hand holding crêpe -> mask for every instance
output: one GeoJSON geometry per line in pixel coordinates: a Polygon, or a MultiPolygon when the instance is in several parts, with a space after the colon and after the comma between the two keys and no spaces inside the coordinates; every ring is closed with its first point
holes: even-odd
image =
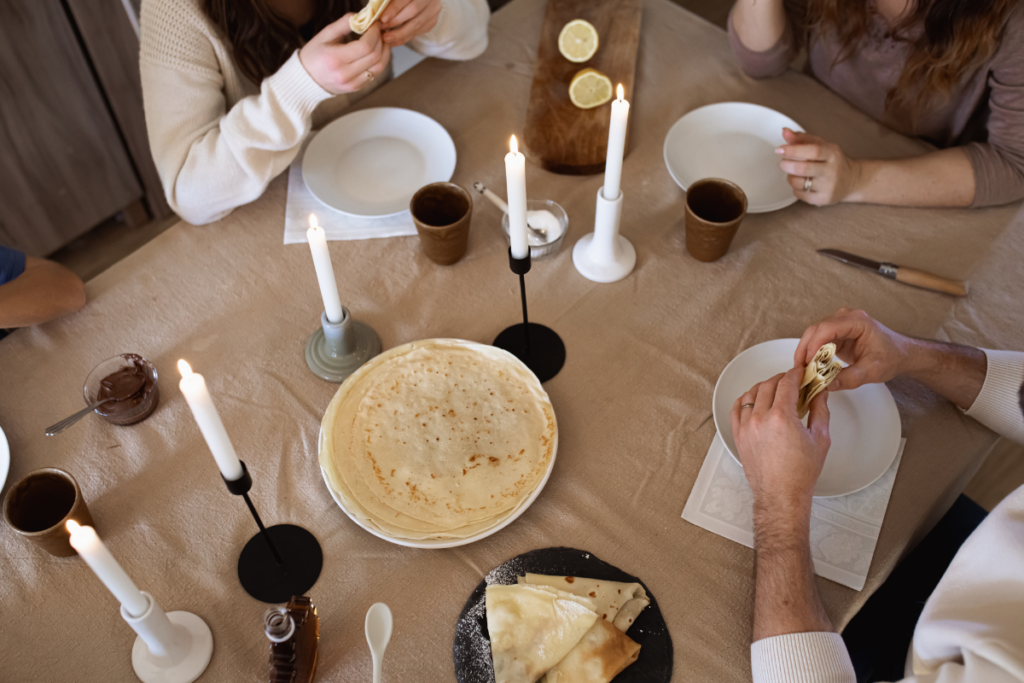
{"type": "Polygon", "coordinates": [[[369,0],[368,4],[358,13],[351,17],[349,21],[352,31],[358,34],[363,34],[380,16],[389,4],[390,0],[369,0]]]}
{"type": "Polygon", "coordinates": [[[809,364],[805,368],[799,391],[797,409],[798,415],[801,419],[808,413],[811,401],[820,393],[826,389],[844,367],[835,356],[837,346],[833,343],[827,343],[819,349],[809,364]]]}

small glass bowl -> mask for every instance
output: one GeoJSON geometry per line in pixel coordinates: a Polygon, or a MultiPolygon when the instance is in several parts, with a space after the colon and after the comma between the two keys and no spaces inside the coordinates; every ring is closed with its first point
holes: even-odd
{"type": "Polygon", "coordinates": [[[113,411],[105,412],[106,404],[98,407],[93,411],[111,423],[117,425],[131,425],[146,419],[157,407],[159,400],[158,374],[156,368],[147,360],[136,354],[126,353],[103,361],[90,372],[83,387],[83,393],[87,405],[96,402],[102,380],[121,369],[133,366],[138,358],[151,385],[139,404],[127,410],[117,412],[113,411]]]}
{"type": "MultiPolygon", "coordinates": [[[[531,260],[541,260],[556,254],[560,249],[568,229],[568,217],[564,209],[554,201],[532,199],[527,201],[527,207],[528,211],[546,210],[552,213],[559,221],[561,228],[561,233],[553,240],[549,242],[542,242],[533,232],[528,229],[527,233],[531,256],[531,260]]],[[[509,218],[507,212],[502,218],[501,227],[506,237],[510,242],[509,233],[509,218]]]]}

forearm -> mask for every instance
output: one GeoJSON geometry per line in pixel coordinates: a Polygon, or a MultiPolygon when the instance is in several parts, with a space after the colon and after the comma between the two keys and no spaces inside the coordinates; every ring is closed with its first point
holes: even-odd
{"type": "Polygon", "coordinates": [[[965,410],[970,408],[981,391],[985,381],[987,370],[987,360],[984,352],[978,348],[934,341],[911,339],[906,350],[906,359],[900,373],[918,381],[965,410]]]}
{"type": "Polygon", "coordinates": [[[787,21],[783,0],[737,0],[732,11],[732,23],[737,36],[744,47],[754,52],[764,52],[775,46],[783,36],[787,21]]]}
{"type": "Polygon", "coordinates": [[[809,541],[810,497],[805,501],[789,503],[755,501],[754,524],[756,560],[756,585],[753,641],[793,633],[835,631],[823,608],[814,581],[814,573],[809,541]]]}
{"type": "Polygon", "coordinates": [[[408,43],[411,48],[426,56],[452,60],[466,60],[476,58],[486,50],[488,43],[488,26],[490,15],[490,9],[486,0],[443,0],[442,11],[436,26],[424,35],[416,37],[408,43]]]}
{"type": "Polygon", "coordinates": [[[950,148],[915,157],[895,160],[860,160],[856,162],[858,177],[854,185],[854,191],[843,201],[901,206],[966,207],[973,203],[975,192],[975,178],[972,165],[966,153],[961,148],[950,148]]]}
{"type": "Polygon", "coordinates": [[[39,324],[82,308],[85,303],[84,286],[79,278],[62,266],[51,262],[42,262],[24,271],[22,275],[0,287],[0,328],[15,328],[39,324]]]}

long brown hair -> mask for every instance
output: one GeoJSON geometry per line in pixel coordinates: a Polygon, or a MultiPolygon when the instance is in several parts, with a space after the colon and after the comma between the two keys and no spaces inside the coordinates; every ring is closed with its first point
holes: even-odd
{"type": "MultiPolygon", "coordinates": [[[[202,0],[203,9],[210,18],[221,30],[232,47],[234,59],[243,74],[257,84],[278,70],[295,50],[302,46],[303,42],[299,28],[278,16],[270,8],[266,0],[202,0]]],[[[314,0],[315,8],[312,24],[316,32],[350,11],[358,12],[363,4],[358,0],[314,0]]]]}
{"type": "MultiPolygon", "coordinates": [[[[886,109],[901,109],[909,112],[914,119],[933,98],[948,98],[953,88],[965,74],[987,61],[998,48],[1008,14],[1019,4],[1019,0],[910,0],[909,11],[890,32],[891,37],[910,42],[910,50],[897,84],[887,94],[886,109]]],[[[841,47],[833,66],[851,57],[868,31],[873,10],[866,0],[807,0],[806,12],[802,24],[808,34],[812,27],[823,33],[834,33],[841,47]]]]}

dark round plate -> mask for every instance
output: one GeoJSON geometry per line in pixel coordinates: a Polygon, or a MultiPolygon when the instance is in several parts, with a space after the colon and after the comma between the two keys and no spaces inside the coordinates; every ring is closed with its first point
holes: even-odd
{"type": "Polygon", "coordinates": [[[486,619],[485,592],[488,585],[509,585],[517,583],[517,577],[530,573],[564,576],[575,576],[627,583],[637,582],[644,586],[651,602],[628,630],[627,635],[642,646],[638,659],[615,678],[615,683],[669,683],[673,669],[673,651],[671,638],[656,599],[647,586],[639,579],[597,558],[589,552],[563,547],[534,550],[516,557],[493,569],[475,589],[467,601],[457,623],[453,648],[454,667],[458,683],[495,683],[486,619]]]}

